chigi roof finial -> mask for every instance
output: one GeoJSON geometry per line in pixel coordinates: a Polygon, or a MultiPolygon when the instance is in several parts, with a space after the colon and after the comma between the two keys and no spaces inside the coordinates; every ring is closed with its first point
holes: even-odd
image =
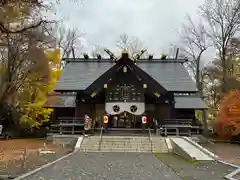
{"type": "Polygon", "coordinates": [[[104,51],[111,57],[109,58],[115,62],[117,61],[117,57],[108,49],[104,49],[104,51]]]}
{"type": "Polygon", "coordinates": [[[166,60],[167,58],[167,54],[164,53],[162,54],[160,59],[162,60],[166,60]]]}
{"type": "Polygon", "coordinates": [[[125,48],[123,51],[122,49],[122,54],[129,54],[129,53],[125,48]]]}
{"type": "Polygon", "coordinates": [[[136,54],[133,58],[135,62],[140,59],[143,54],[148,50],[146,49],[142,49],[141,51],[136,54]]]}

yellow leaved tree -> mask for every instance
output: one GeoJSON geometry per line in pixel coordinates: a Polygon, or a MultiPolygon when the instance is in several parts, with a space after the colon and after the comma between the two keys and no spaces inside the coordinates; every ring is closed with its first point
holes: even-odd
{"type": "Polygon", "coordinates": [[[21,118],[20,122],[24,125],[26,125],[32,127],[36,127],[40,126],[45,122],[49,121],[50,115],[52,111],[52,109],[46,108],[43,107],[47,94],[53,91],[57,78],[58,79],[60,72],[60,60],[59,49],[54,49],[52,50],[48,50],[45,52],[46,56],[46,59],[48,63],[46,68],[48,68],[48,75],[47,73],[45,78],[47,78],[41,81],[37,81],[37,83],[33,83],[35,79],[40,77],[38,73],[33,73],[29,80],[29,84],[26,84],[26,93],[29,93],[29,89],[31,94],[27,94],[27,99],[29,100],[25,102],[21,109],[21,118]]]}

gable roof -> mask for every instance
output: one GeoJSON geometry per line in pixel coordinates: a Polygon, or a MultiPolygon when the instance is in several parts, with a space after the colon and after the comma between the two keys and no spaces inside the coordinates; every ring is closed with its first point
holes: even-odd
{"type": "MultiPolygon", "coordinates": [[[[72,91],[85,90],[96,80],[107,71],[115,65],[110,59],[104,59],[99,61],[96,59],[85,60],[83,59],[73,60],[69,61],[67,65],[63,71],[58,81],[56,82],[55,91],[72,91]]],[[[191,78],[186,70],[183,65],[183,61],[174,60],[151,60],[153,61],[145,60],[138,60],[136,64],[139,68],[143,70],[154,79],[168,91],[183,92],[196,92],[196,84],[191,78]]]]}
{"type": "Polygon", "coordinates": [[[110,60],[106,62],[88,61],[72,61],[67,64],[60,77],[57,81],[54,90],[57,91],[62,91],[66,90],[73,91],[84,90],[89,86],[98,78],[114,65],[114,63],[110,62],[110,60]]]}
{"type": "Polygon", "coordinates": [[[139,62],[137,65],[148,74],[150,75],[166,89],[169,91],[181,92],[192,91],[197,91],[195,82],[192,79],[185,68],[182,63],[176,63],[172,62],[166,63],[161,63],[154,62],[150,63],[146,62],[139,62]]]}
{"type": "Polygon", "coordinates": [[[133,80],[137,82],[142,81],[142,83],[146,83],[148,84],[148,88],[152,90],[154,92],[158,92],[162,94],[168,93],[167,92],[167,90],[160,84],[139,67],[132,61],[122,62],[125,60],[123,59],[119,59],[119,61],[111,68],[105,73],[101,76],[88,87],[85,91],[86,94],[91,93],[94,91],[100,91],[104,88],[103,85],[103,84],[107,82],[108,83],[112,82],[115,77],[119,78],[117,77],[121,76],[124,79],[125,83],[129,80],[126,79],[130,78],[127,76],[129,75],[136,79],[135,80],[133,80]],[[129,67],[129,70],[126,76],[124,75],[126,74],[117,74],[120,73],[118,72],[123,70],[123,64],[125,64],[125,66],[129,67]],[[138,76],[139,76],[145,80],[143,82],[142,79],[139,79],[138,76]]]}

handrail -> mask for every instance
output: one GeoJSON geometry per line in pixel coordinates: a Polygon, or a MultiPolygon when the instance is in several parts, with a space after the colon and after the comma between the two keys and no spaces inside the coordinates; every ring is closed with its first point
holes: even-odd
{"type": "Polygon", "coordinates": [[[150,128],[148,127],[149,136],[149,140],[151,147],[151,153],[152,151],[152,138],[150,128]]]}
{"type": "Polygon", "coordinates": [[[158,122],[159,121],[155,120],[156,132],[156,136],[160,135],[159,134],[158,129],[159,131],[158,127],[159,128],[158,122]]]}
{"type": "Polygon", "coordinates": [[[98,150],[99,152],[101,148],[102,139],[103,127],[102,125],[100,134],[100,138],[98,150]]]}

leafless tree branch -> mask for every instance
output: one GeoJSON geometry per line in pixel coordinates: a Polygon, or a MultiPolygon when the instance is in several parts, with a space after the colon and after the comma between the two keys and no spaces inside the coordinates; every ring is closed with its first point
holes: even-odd
{"type": "Polygon", "coordinates": [[[205,28],[203,24],[201,23],[197,24],[197,25],[194,23],[189,15],[187,15],[187,23],[182,25],[182,32],[180,33],[180,37],[182,42],[182,46],[181,49],[184,54],[189,57],[190,61],[189,60],[188,66],[193,74],[196,80],[196,84],[198,89],[200,90],[202,89],[201,84],[201,78],[200,74],[201,72],[200,65],[203,53],[212,45],[210,44],[209,44],[205,28]]]}
{"type": "Polygon", "coordinates": [[[222,64],[223,70],[222,80],[223,82],[222,91],[225,92],[229,89],[228,88],[227,81],[226,80],[228,75],[227,70],[227,48],[230,42],[230,40],[240,32],[240,1],[236,0],[207,0],[204,5],[200,8],[202,16],[206,21],[208,26],[208,35],[211,39],[215,47],[218,51],[218,54],[220,58],[222,64]]]}

